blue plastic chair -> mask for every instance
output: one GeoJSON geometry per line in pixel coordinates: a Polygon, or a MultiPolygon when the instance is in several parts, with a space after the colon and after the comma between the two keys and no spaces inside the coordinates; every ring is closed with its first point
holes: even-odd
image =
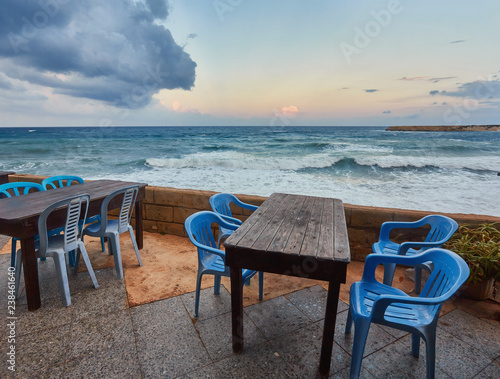
{"type": "MultiPolygon", "coordinates": [[[[38,221],[39,239],[36,254],[37,258],[41,258],[50,257],[54,259],[61,296],[65,306],[70,306],[71,300],[66,265],[65,254],[73,250],[78,249],[77,261],[81,253],[83,257],[95,288],[99,286],[93,270],[84,245],[81,239],[79,223],[83,208],[86,217],[90,199],[89,195],[85,194],[72,197],[56,202],[45,209],[41,214],[38,221]],[[47,229],[47,219],[53,210],[64,206],[67,210],[64,231],[62,235],[49,236],[47,229]]],[[[20,277],[22,269],[22,264],[21,249],[17,253],[15,276],[16,276],[15,287],[15,296],[17,299],[19,289],[20,277]]],[[[75,266],[75,275],[78,269],[75,266]]]]}
{"type": "Polygon", "coordinates": [[[435,366],[435,347],[437,322],[443,302],[449,299],[469,277],[469,268],[463,259],[451,251],[439,248],[434,248],[413,256],[406,256],[371,254],[366,257],[362,280],[352,284],[350,291],[350,302],[345,332],[350,334],[353,321],[355,326],[350,373],[350,378],[358,378],[361,370],[361,364],[370,323],[374,323],[391,327],[412,333],[412,353],[414,357],[419,357],[420,337],[424,339],[426,346],[426,356],[427,378],[434,378],[435,366]],[[419,297],[412,297],[398,289],[378,282],[375,278],[375,270],[378,265],[390,263],[416,266],[429,261],[433,263],[434,268],[419,297]]]}
{"type": "MultiPolygon", "coordinates": [[[[382,224],[380,232],[379,241],[373,245],[373,253],[380,254],[405,255],[410,256],[419,254],[430,248],[436,247],[440,247],[447,241],[448,241],[458,228],[457,222],[447,216],[437,215],[429,215],[415,222],[386,222],[382,224]],[[424,242],[410,242],[396,243],[390,240],[390,234],[392,230],[401,228],[408,229],[415,229],[425,227],[431,227],[424,242]]],[[[429,264],[424,263],[415,268],[415,293],[419,295],[420,291],[422,274],[422,268],[426,269],[430,272],[433,267],[429,264]]],[[[392,263],[388,263],[384,265],[384,279],[383,283],[387,285],[392,285],[396,265],[392,263]]]]}
{"type": "MultiPolygon", "coordinates": [[[[259,207],[249,204],[245,203],[241,201],[235,196],[231,194],[227,193],[219,193],[211,196],[209,200],[211,207],[214,212],[218,214],[227,222],[234,225],[239,226],[242,224],[242,221],[232,216],[231,207],[230,209],[232,203],[242,208],[254,211],[259,207]]],[[[234,231],[234,229],[224,228],[226,227],[219,227],[218,240],[217,248],[220,248],[221,240],[230,236],[234,231]]]]}
{"type": "MultiPolygon", "coordinates": [[[[89,235],[95,237],[106,237],[108,241],[109,254],[113,254],[114,258],[116,272],[119,279],[123,279],[123,271],[119,238],[119,234],[129,232],[138,261],[140,266],[142,266],[142,262],[132,226],[131,227],[130,222],[136,198],[139,190],[139,186],[130,186],[115,191],[106,197],[103,201],[101,207],[101,221],[88,225],[84,228],[83,235],[89,235]],[[122,203],[119,214],[119,218],[115,220],[108,219],[108,207],[110,202],[117,196],[122,196],[122,203]]],[[[78,268],[78,258],[75,267],[78,268]]]]}
{"type": "MultiPolygon", "coordinates": [[[[84,179],[80,177],[71,175],[59,175],[46,178],[41,183],[45,190],[54,189],[72,185],[73,184],[84,184],[84,179]]],[[[86,222],[90,224],[101,220],[100,215],[96,215],[88,218],[86,222]]],[[[105,242],[104,238],[101,238],[101,249],[103,253],[105,250],[105,242]]],[[[70,253],[70,264],[74,267],[74,255],[70,253]]]]}
{"type": "MultiPolygon", "coordinates": [[[[44,191],[44,187],[40,184],[32,182],[13,182],[0,185],[0,198],[7,198],[15,196],[25,195],[33,192],[44,191]]],[[[11,267],[15,267],[16,255],[16,247],[18,239],[14,237],[11,241],[11,267]]],[[[55,233],[58,234],[59,232],[55,233]]]]}
{"type": "MultiPolygon", "coordinates": [[[[236,230],[238,226],[227,222],[214,212],[206,211],[202,211],[189,216],[185,221],[185,228],[191,242],[197,247],[198,253],[198,268],[195,299],[195,317],[198,317],[201,281],[204,274],[214,275],[214,295],[220,294],[220,284],[222,276],[230,277],[230,268],[225,265],[225,252],[217,248],[212,229],[212,224],[231,230],[236,230]]],[[[250,280],[257,272],[252,270],[242,269],[242,283],[249,284],[250,280]]],[[[263,294],[263,272],[259,272],[259,300],[262,300],[263,294]]]]}

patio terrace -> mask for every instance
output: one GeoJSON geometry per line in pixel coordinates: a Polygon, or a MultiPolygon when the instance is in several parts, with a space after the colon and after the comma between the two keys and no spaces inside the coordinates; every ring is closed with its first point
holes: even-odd
{"type": "MultiPolygon", "coordinates": [[[[146,278],[158,268],[156,252],[141,252],[145,266],[138,268],[124,237],[123,245],[125,280],[116,279],[114,268],[103,262],[104,253],[99,252],[97,241],[90,243],[88,249],[100,286],[97,290],[93,288],[89,277],[84,271],[70,278],[72,305],[66,308],[62,305],[51,259],[39,263],[40,289],[43,307],[35,312],[28,312],[24,292],[16,307],[16,373],[7,370],[7,284],[6,275],[10,261],[9,254],[0,255],[1,295],[0,301],[4,322],[0,325],[2,362],[1,377],[18,378],[62,378],[85,377],[126,378],[244,378],[248,377],[299,378],[316,377],[319,360],[326,290],[312,281],[305,289],[303,282],[283,293],[278,290],[280,277],[266,274],[264,302],[252,301],[257,283],[245,288],[244,293],[249,293],[245,310],[245,347],[242,355],[233,354],[231,347],[230,295],[224,280],[219,297],[214,295],[208,278],[201,295],[200,318],[194,319],[194,292],[189,292],[166,298],[159,295],[143,304],[132,306],[131,301],[138,304],[137,293],[147,294],[148,282],[137,292],[140,281],[131,279],[142,272],[146,278]]],[[[500,305],[492,301],[474,302],[458,296],[453,303],[446,304],[439,322],[437,343],[436,378],[500,378],[500,305]]],[[[425,378],[425,351],[422,344],[420,359],[411,357],[411,337],[408,333],[372,325],[363,360],[362,378],[425,378]]],[[[363,262],[352,262],[349,266],[349,282],[341,289],[330,378],[348,378],[353,337],[344,335],[347,306],[348,284],[360,278],[363,262]]],[[[196,254],[189,240],[171,236],[145,233],[145,249],[153,245],[171,256],[186,248],[196,254]]],[[[413,284],[398,270],[398,287],[411,288],[413,284]]],[[[194,266],[194,273],[183,272],[194,285],[196,272],[194,266]]],[[[172,280],[168,272],[163,274],[165,284],[172,280]]],[[[0,247],[10,240],[0,237],[0,247]]],[[[10,252],[10,243],[2,251],[10,252]]]]}

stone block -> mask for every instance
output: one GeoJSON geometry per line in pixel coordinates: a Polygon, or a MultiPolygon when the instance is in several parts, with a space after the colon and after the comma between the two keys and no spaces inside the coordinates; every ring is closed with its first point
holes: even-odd
{"type": "Polygon", "coordinates": [[[149,232],[158,232],[157,222],[152,220],[143,220],[143,230],[149,232]]]}
{"type": "Polygon", "coordinates": [[[393,220],[394,209],[370,207],[352,206],[351,207],[350,223],[347,225],[356,228],[380,228],[380,225],[384,222],[393,220]]]}
{"type": "Polygon", "coordinates": [[[177,236],[187,237],[187,233],[185,231],[184,225],[182,224],[173,223],[161,222],[157,222],[158,229],[157,231],[162,234],[176,235],[177,236]]]}
{"type": "Polygon", "coordinates": [[[146,204],[144,208],[145,208],[145,219],[158,221],[171,222],[173,221],[173,208],[169,206],[156,205],[150,204],[146,204]]]}
{"type": "Polygon", "coordinates": [[[154,192],[154,200],[157,205],[161,205],[178,206],[183,205],[183,197],[184,191],[180,189],[169,188],[165,187],[155,187],[154,192]]]}
{"type": "Polygon", "coordinates": [[[145,193],[144,204],[154,204],[155,202],[154,193],[155,195],[155,189],[160,187],[151,186],[147,186],[145,189],[145,193]]]}
{"type": "Polygon", "coordinates": [[[190,208],[184,208],[177,207],[173,208],[173,222],[175,223],[184,224],[185,220],[191,215],[197,212],[198,212],[198,210],[190,208]]]}

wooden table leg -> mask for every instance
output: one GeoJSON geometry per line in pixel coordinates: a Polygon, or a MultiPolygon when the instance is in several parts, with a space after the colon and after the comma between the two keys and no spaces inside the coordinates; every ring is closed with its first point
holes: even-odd
{"type": "Polygon", "coordinates": [[[244,339],[243,330],[243,302],[242,273],[242,269],[233,265],[230,270],[231,288],[231,299],[232,321],[232,326],[233,352],[240,353],[243,349],[243,343],[244,339]]]}
{"type": "Polygon", "coordinates": [[[28,311],[34,311],[41,307],[41,303],[38,276],[37,265],[37,261],[35,253],[35,249],[34,236],[26,239],[21,239],[21,244],[23,268],[28,306],[28,311]]]}
{"type": "Polygon", "coordinates": [[[135,232],[138,249],[142,249],[143,247],[143,201],[138,201],[135,205],[135,224],[136,230],[135,232]]]}
{"type": "Polygon", "coordinates": [[[320,360],[319,371],[322,376],[328,375],[330,369],[330,365],[333,345],[334,335],[336,320],[339,296],[340,283],[330,280],[327,298],[323,336],[320,360]]]}

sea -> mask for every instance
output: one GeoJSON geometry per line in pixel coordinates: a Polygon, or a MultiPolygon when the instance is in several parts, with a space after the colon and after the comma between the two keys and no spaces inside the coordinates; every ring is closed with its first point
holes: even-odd
{"type": "Polygon", "coordinates": [[[345,203],[360,205],[452,213],[464,213],[500,216],[500,132],[406,132],[386,131],[384,127],[284,127],[101,127],[0,128],[0,170],[48,176],[66,174],[81,176],[85,179],[112,179],[145,182],[150,185],[267,196],[274,192],[280,192],[339,198],[345,203]]]}

